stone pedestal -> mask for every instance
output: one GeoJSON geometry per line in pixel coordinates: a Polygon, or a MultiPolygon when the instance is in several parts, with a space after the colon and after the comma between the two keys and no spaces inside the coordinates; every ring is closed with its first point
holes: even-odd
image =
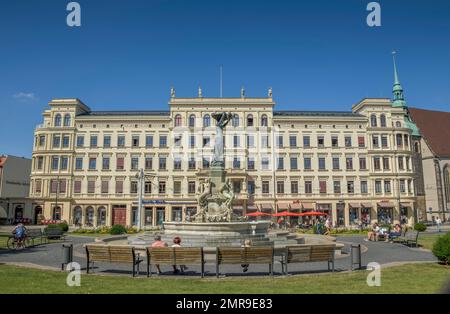
{"type": "Polygon", "coordinates": [[[223,167],[217,166],[212,166],[210,169],[211,190],[212,195],[218,194],[220,193],[220,189],[225,182],[225,177],[226,173],[223,167]]]}

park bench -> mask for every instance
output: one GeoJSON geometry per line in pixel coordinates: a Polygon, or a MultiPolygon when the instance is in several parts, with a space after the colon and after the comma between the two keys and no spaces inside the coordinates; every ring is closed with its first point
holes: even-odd
{"type": "Polygon", "coordinates": [[[60,239],[64,240],[65,238],[64,232],[61,229],[57,228],[50,228],[52,229],[46,228],[43,234],[43,237],[47,239],[47,243],[49,239],[60,239]]]}
{"type": "Polygon", "coordinates": [[[203,248],[199,247],[175,247],[157,248],[147,247],[147,276],[151,276],[151,265],[201,265],[201,277],[204,278],[204,269],[205,261],[204,257],[203,248]]]}
{"type": "Polygon", "coordinates": [[[245,247],[241,248],[231,247],[225,247],[219,248],[219,246],[216,250],[216,277],[219,277],[219,269],[220,265],[225,264],[238,264],[242,265],[257,264],[269,264],[269,274],[273,277],[274,253],[274,247],[245,247]]]}
{"type": "Polygon", "coordinates": [[[29,229],[26,234],[28,238],[32,241],[32,246],[36,245],[35,240],[35,239],[39,239],[40,243],[38,244],[43,244],[43,242],[45,239],[48,243],[48,240],[45,236],[44,238],[44,234],[41,229],[29,229]]]}
{"type": "Polygon", "coordinates": [[[285,251],[282,257],[281,264],[282,262],[282,270],[287,276],[288,272],[288,264],[326,261],[328,264],[328,270],[332,270],[334,273],[334,260],[336,244],[319,244],[317,245],[304,245],[290,246],[286,247],[285,251]]]}
{"type": "Polygon", "coordinates": [[[394,239],[394,242],[399,242],[404,244],[408,246],[412,246],[413,244],[416,248],[417,247],[418,239],[419,232],[415,230],[409,230],[402,236],[398,237],[394,239]]]}
{"type": "Polygon", "coordinates": [[[91,245],[86,245],[87,264],[87,268],[86,272],[89,273],[90,268],[90,264],[96,262],[115,263],[119,263],[132,264],[132,276],[135,277],[136,271],[139,276],[139,264],[144,260],[140,258],[139,253],[136,253],[134,247],[128,246],[115,246],[105,245],[93,244],[91,245]]]}

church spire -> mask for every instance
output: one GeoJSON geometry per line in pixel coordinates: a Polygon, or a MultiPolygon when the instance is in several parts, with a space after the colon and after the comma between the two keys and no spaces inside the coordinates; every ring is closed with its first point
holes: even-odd
{"type": "Polygon", "coordinates": [[[393,106],[394,107],[408,108],[405,100],[404,97],[403,89],[400,83],[397,68],[395,54],[396,56],[396,54],[395,50],[392,54],[393,56],[394,76],[393,95],[394,93],[393,106]]]}

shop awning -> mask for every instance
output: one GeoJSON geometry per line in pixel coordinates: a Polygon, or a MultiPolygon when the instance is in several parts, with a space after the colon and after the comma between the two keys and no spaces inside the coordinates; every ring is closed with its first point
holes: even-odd
{"type": "Polygon", "coordinates": [[[352,208],[360,208],[361,206],[361,204],[359,203],[349,203],[349,206],[352,208]]]}
{"type": "Polygon", "coordinates": [[[302,204],[300,203],[291,203],[290,208],[291,206],[291,210],[298,210],[302,209],[302,204]]]}
{"type": "Polygon", "coordinates": [[[277,206],[279,211],[284,210],[282,211],[289,210],[290,206],[290,203],[278,203],[277,206]]]}
{"type": "Polygon", "coordinates": [[[311,210],[315,209],[315,203],[302,203],[302,208],[304,209],[311,210]]]}
{"type": "Polygon", "coordinates": [[[370,203],[366,202],[365,203],[361,203],[362,208],[371,208],[374,206],[370,203]]]}
{"type": "Polygon", "coordinates": [[[271,203],[260,203],[259,206],[260,209],[263,210],[272,210],[273,208],[273,204],[271,203]]]}
{"type": "Polygon", "coordinates": [[[394,204],[390,202],[386,201],[384,202],[378,202],[377,205],[382,208],[393,208],[394,206],[394,204]]]}
{"type": "Polygon", "coordinates": [[[253,205],[248,205],[247,207],[247,211],[252,211],[250,212],[258,211],[258,207],[256,205],[252,204],[253,205]]]}
{"type": "Polygon", "coordinates": [[[412,207],[411,203],[402,203],[402,202],[399,204],[403,207],[412,207]]]}

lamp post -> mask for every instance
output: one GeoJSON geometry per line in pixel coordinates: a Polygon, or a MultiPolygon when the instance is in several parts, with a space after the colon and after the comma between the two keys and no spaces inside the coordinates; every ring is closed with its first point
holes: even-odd
{"type": "Polygon", "coordinates": [[[137,174],[135,176],[138,180],[138,200],[137,221],[137,230],[140,231],[142,227],[141,222],[142,213],[143,207],[143,203],[144,191],[143,193],[145,183],[145,179],[148,177],[154,176],[156,174],[152,173],[145,173],[143,168],[141,168],[137,174]]]}

